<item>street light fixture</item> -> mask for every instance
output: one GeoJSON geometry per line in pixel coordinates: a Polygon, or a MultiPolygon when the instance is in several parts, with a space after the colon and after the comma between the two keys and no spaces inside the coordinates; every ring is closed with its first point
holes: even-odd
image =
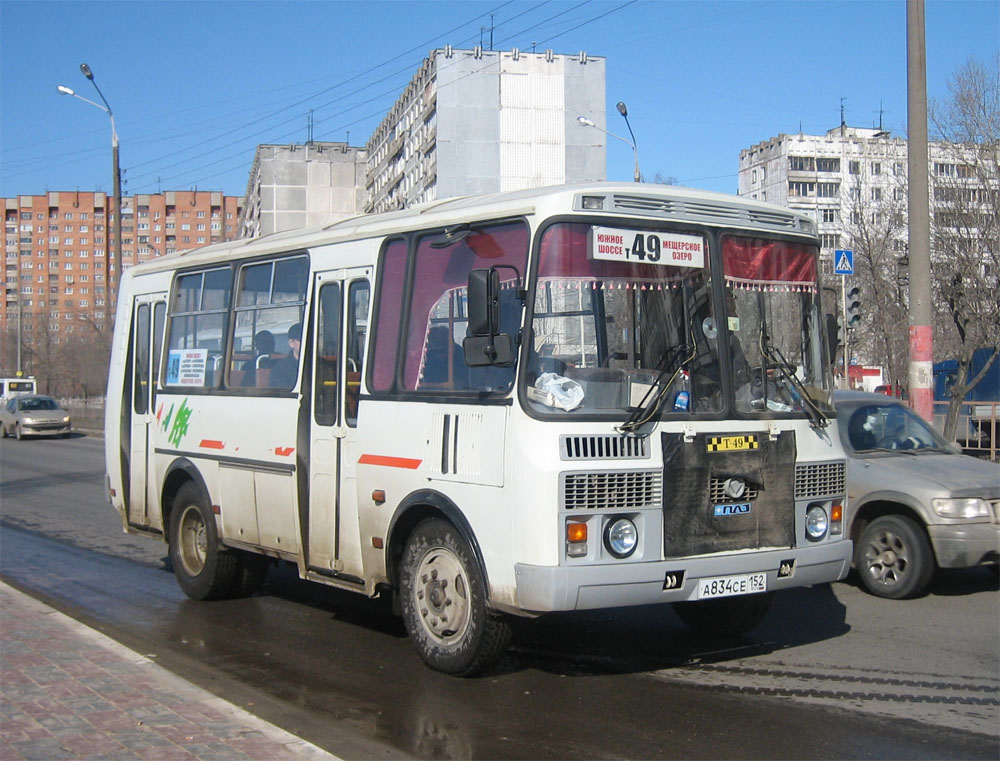
{"type": "Polygon", "coordinates": [[[82,63],[79,68],[83,74],[94,86],[103,104],[92,101],[78,94],[71,88],[61,85],[57,87],[58,92],[74,97],[107,113],[110,119],[112,136],[113,191],[115,211],[114,228],[114,251],[106,265],[105,324],[110,330],[111,324],[111,297],[114,292],[113,273],[120,272],[122,260],[122,243],[121,178],[119,160],[119,140],[112,110],[96,82],[88,64],[82,63]]]}
{"type": "MultiPolygon", "coordinates": [[[[583,116],[579,116],[578,121],[582,126],[594,128],[629,145],[633,152],[635,165],[634,168],[634,182],[641,182],[637,150],[634,139],[630,140],[607,130],[599,126],[589,119],[583,116]]],[[[619,103],[619,107],[624,107],[624,103],[619,103]]],[[[631,128],[629,128],[631,135],[631,128]]]]}

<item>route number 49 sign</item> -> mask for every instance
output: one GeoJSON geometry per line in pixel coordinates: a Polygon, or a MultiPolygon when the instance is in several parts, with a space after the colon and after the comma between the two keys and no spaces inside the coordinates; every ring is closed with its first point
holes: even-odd
{"type": "Polygon", "coordinates": [[[704,268],[704,239],[700,236],[642,231],[630,229],[599,227],[595,226],[592,231],[591,248],[591,258],[600,260],[641,263],[659,265],[704,268]]]}

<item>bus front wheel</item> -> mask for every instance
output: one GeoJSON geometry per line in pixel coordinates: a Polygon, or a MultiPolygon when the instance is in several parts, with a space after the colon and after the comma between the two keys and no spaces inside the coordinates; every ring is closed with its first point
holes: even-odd
{"type": "Polygon", "coordinates": [[[428,519],[418,525],[406,543],[400,569],[400,586],[403,618],[410,638],[421,657],[432,669],[458,676],[473,676],[488,670],[504,654],[510,638],[510,628],[504,616],[487,605],[485,583],[469,544],[451,524],[439,519],[428,519]]]}
{"type": "Polygon", "coordinates": [[[763,621],[770,609],[773,601],[773,593],[767,592],[710,600],[674,603],[673,607],[679,618],[690,628],[699,633],[724,636],[738,636],[746,633],[753,629],[763,621]]]}
{"type": "Polygon", "coordinates": [[[219,544],[214,517],[203,494],[193,483],[187,483],[179,489],[172,509],[169,553],[175,576],[183,592],[192,599],[203,600],[215,599],[226,596],[232,588],[238,568],[238,560],[236,554],[224,550],[219,544]]]}

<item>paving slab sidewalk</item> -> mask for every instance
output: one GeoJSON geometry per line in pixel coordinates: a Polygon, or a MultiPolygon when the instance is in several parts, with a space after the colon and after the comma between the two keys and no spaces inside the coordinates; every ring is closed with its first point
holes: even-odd
{"type": "Polygon", "coordinates": [[[125,761],[340,761],[339,758],[178,677],[147,658],[0,581],[0,758],[4,761],[54,761],[62,759],[125,761]]]}

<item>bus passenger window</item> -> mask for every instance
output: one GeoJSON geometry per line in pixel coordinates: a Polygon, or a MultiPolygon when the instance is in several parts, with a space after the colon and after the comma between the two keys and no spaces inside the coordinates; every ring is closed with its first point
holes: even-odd
{"type": "Polygon", "coordinates": [[[171,305],[167,363],[164,379],[164,386],[181,386],[192,389],[218,386],[221,374],[220,363],[229,306],[232,271],[229,266],[205,271],[179,275],[176,281],[171,305]]]}
{"type": "Polygon", "coordinates": [[[288,258],[245,265],[240,269],[237,282],[227,384],[231,389],[252,388],[292,389],[297,381],[303,315],[309,268],[308,257],[299,255],[288,258]]]}

